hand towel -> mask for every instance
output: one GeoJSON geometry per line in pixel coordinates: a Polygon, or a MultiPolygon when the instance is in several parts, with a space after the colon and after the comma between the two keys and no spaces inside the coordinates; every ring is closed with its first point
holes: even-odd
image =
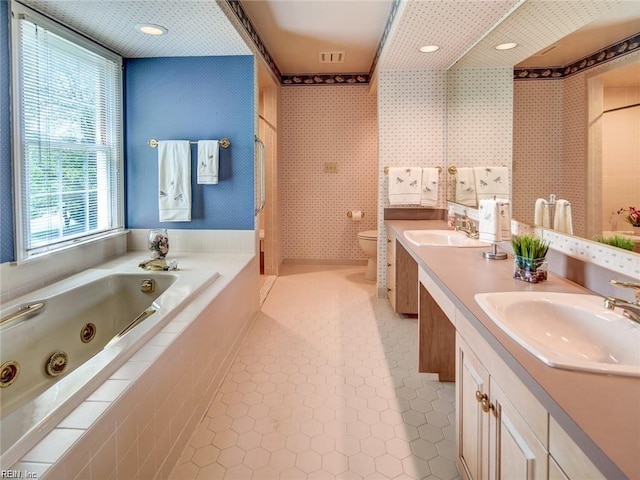
{"type": "Polygon", "coordinates": [[[420,206],[432,207],[436,206],[438,197],[439,170],[435,167],[422,168],[421,197],[420,206]]]}
{"type": "Polygon", "coordinates": [[[509,198],[509,176],[507,167],[475,167],[474,172],[477,196],[478,200],[488,198],[500,197],[501,198],[509,198]]]}
{"type": "Polygon", "coordinates": [[[499,219],[500,228],[499,231],[500,237],[500,241],[507,241],[511,239],[511,207],[509,199],[497,199],[499,219]]]}
{"type": "Polygon", "coordinates": [[[479,240],[492,243],[499,242],[501,238],[501,222],[498,207],[498,201],[493,199],[481,199],[479,202],[479,224],[478,228],[479,234],[479,240]]]}
{"type": "Polygon", "coordinates": [[[573,234],[572,221],[571,205],[568,201],[563,199],[558,199],[556,203],[554,219],[554,229],[560,232],[569,234],[573,234]]]}
{"type": "Polygon", "coordinates": [[[462,167],[457,169],[455,180],[455,201],[463,205],[476,207],[477,201],[474,172],[472,168],[462,167]]]}
{"type": "Polygon", "coordinates": [[[479,234],[479,239],[483,241],[495,243],[502,241],[507,241],[511,239],[511,205],[508,199],[483,199],[479,201],[479,224],[478,228],[479,234]]]}
{"type": "Polygon", "coordinates": [[[419,205],[421,201],[421,192],[420,190],[422,178],[422,168],[416,167],[390,167],[388,174],[388,193],[390,205],[419,205]]]}
{"type": "Polygon", "coordinates": [[[197,181],[198,184],[218,184],[219,151],[218,140],[198,140],[198,158],[197,181]]]}
{"type": "Polygon", "coordinates": [[[544,228],[550,228],[550,222],[549,205],[547,201],[542,198],[538,198],[535,203],[534,216],[534,226],[541,226],[544,228]]]}
{"type": "Polygon", "coordinates": [[[191,221],[191,170],[190,147],[189,141],[158,141],[158,148],[159,220],[164,222],[191,221]]]}

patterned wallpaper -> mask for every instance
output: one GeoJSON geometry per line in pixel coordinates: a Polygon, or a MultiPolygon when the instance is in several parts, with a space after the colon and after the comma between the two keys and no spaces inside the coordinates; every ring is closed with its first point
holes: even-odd
{"type": "MultiPolygon", "coordinates": [[[[427,167],[444,166],[445,158],[445,136],[447,97],[446,70],[400,72],[386,71],[380,73],[378,87],[379,142],[378,177],[378,225],[380,226],[378,234],[378,289],[386,288],[386,250],[384,240],[386,236],[383,217],[384,208],[389,205],[388,196],[388,178],[383,172],[384,166],[416,166],[427,167]]],[[[440,177],[437,206],[442,208],[446,206],[445,189],[445,175],[444,170],[440,177]]]]}
{"type": "Polygon", "coordinates": [[[491,165],[511,167],[512,153],[513,105],[513,91],[512,68],[488,68],[453,70],[448,71],[447,146],[447,162],[449,166],[466,167],[491,165]]]}
{"type": "MultiPolygon", "coordinates": [[[[640,209],[640,191],[638,179],[640,178],[640,107],[632,108],[605,113],[603,117],[603,191],[602,220],[605,231],[611,228],[610,217],[612,212],[632,206],[640,209]]],[[[604,88],[604,108],[608,109],[640,103],[640,87],[604,88]]],[[[629,229],[630,225],[617,217],[617,230],[629,229]]]]}
{"type": "Polygon", "coordinates": [[[376,186],[377,131],[376,100],[367,87],[354,85],[351,89],[334,86],[301,86],[297,88],[282,88],[281,95],[279,133],[280,139],[279,180],[282,196],[282,253],[284,261],[290,263],[301,263],[317,260],[326,262],[337,261],[366,260],[366,255],[359,249],[356,232],[375,229],[377,197],[376,186]],[[365,214],[364,220],[356,223],[347,217],[348,210],[362,210],[365,214]],[[338,173],[323,173],[326,162],[336,162],[338,173]]]}
{"type": "Polygon", "coordinates": [[[534,224],[534,206],[537,198],[549,198],[550,194],[561,194],[561,178],[563,134],[563,82],[538,82],[532,83],[514,82],[514,139],[513,152],[514,156],[513,169],[513,218],[525,223],[534,224]]]}
{"type": "Polygon", "coordinates": [[[562,159],[560,175],[562,192],[558,193],[559,197],[568,200],[571,204],[574,234],[580,236],[586,235],[586,226],[587,222],[586,215],[587,193],[586,185],[587,133],[586,123],[588,103],[587,99],[585,74],[579,74],[563,80],[564,85],[563,106],[563,138],[562,159]]]}

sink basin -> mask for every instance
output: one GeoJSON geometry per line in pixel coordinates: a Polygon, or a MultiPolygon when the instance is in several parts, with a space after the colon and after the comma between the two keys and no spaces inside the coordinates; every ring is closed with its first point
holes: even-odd
{"type": "Polygon", "coordinates": [[[450,230],[406,230],[404,233],[405,238],[415,245],[422,246],[477,247],[485,247],[489,245],[488,243],[467,237],[466,233],[450,230]]]}
{"type": "Polygon", "coordinates": [[[604,308],[602,297],[591,295],[539,292],[501,292],[476,294],[475,300],[495,323],[514,340],[546,364],[552,367],[617,375],[640,376],[640,325],[623,316],[621,309],[609,310],[604,308]]]}

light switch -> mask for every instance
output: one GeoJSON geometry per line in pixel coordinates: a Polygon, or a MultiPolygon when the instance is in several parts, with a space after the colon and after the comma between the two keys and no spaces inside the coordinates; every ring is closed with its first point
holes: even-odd
{"type": "Polygon", "coordinates": [[[338,171],[337,166],[337,162],[325,162],[324,167],[324,172],[327,173],[337,173],[338,171]]]}

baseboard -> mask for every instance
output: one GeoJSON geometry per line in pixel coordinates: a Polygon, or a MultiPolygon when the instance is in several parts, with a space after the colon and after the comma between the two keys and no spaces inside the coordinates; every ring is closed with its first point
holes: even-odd
{"type": "Polygon", "coordinates": [[[283,259],[283,265],[329,265],[352,266],[367,266],[367,260],[330,259],[283,259]]]}

